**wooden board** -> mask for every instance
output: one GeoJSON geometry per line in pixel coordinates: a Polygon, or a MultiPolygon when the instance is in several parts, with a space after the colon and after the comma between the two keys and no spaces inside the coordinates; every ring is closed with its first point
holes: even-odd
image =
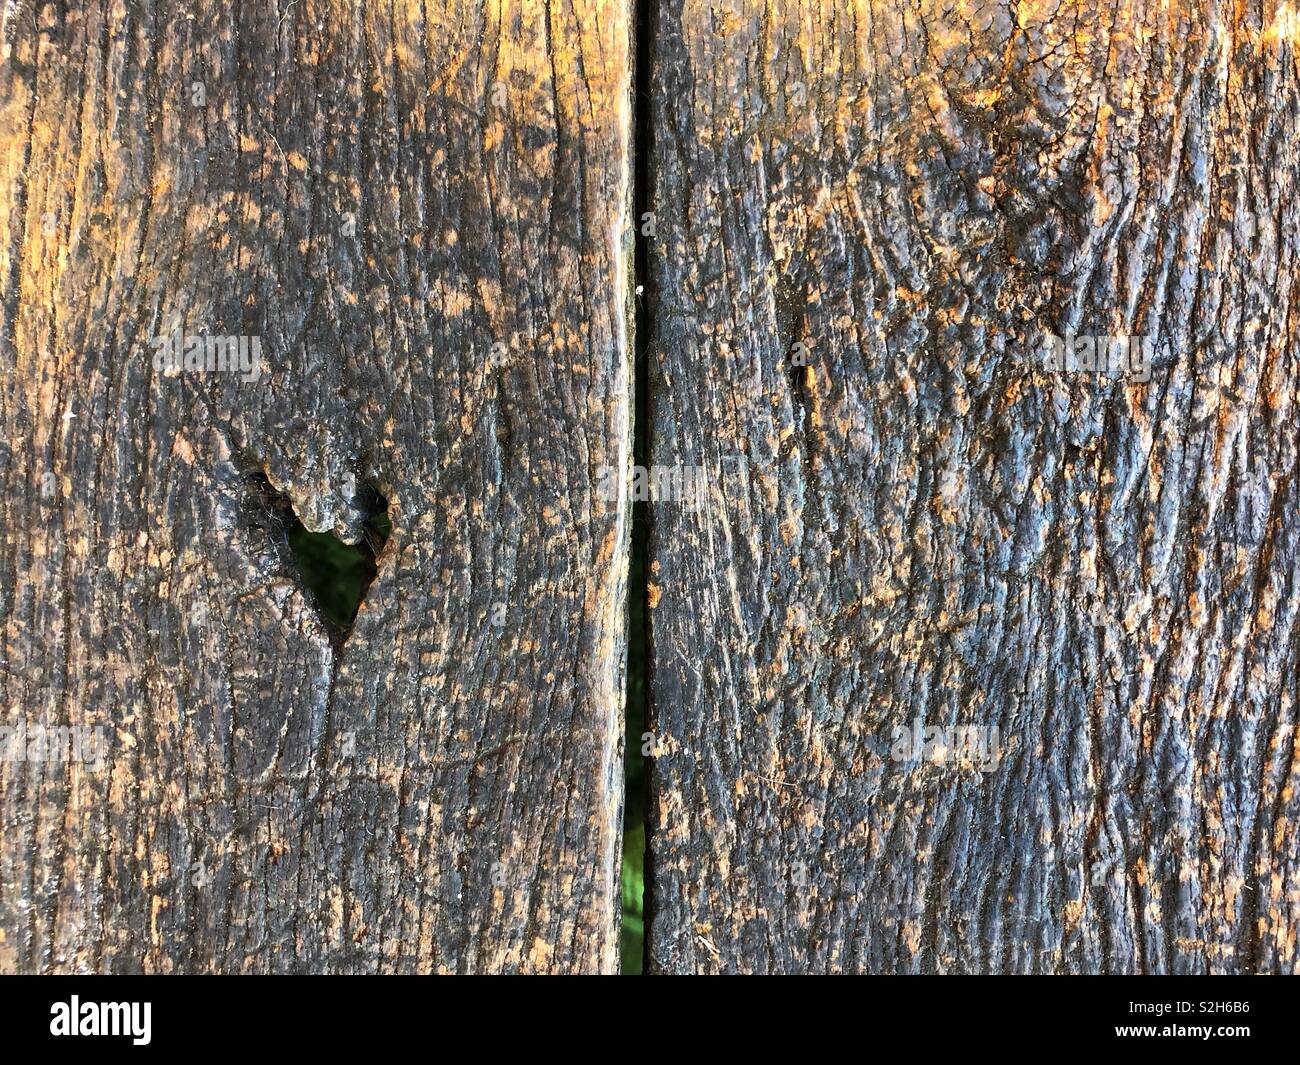
{"type": "Polygon", "coordinates": [[[662,499],[651,506],[652,793],[649,830],[650,962],[657,972],[1295,972],[1300,921],[1297,761],[1297,385],[1300,326],[1297,99],[1300,22],[1291,3],[1034,3],[683,0],[659,7],[653,47],[651,303],[655,328],[649,373],[656,465],[704,465],[711,480],[703,507],[662,499]],[[1053,371],[1040,356],[1044,334],[1152,337],[1151,375],[1053,371]]]}
{"type": "Polygon", "coordinates": [[[11,4],[7,7],[0,72],[0,281],[4,290],[0,398],[0,724],[83,729],[83,756],[103,737],[102,760],[0,762],[0,971],[611,971],[616,968],[627,525],[622,475],[609,502],[598,497],[602,467],[624,468],[630,447],[629,290],[630,25],[625,4],[443,0],[428,4],[11,4]],[[368,485],[387,498],[394,530],[349,639],[336,651],[266,516],[257,476],[287,496],[305,526],[357,539],[368,485]],[[155,368],[152,341],[172,334],[258,339],[261,376],[155,368]]]}

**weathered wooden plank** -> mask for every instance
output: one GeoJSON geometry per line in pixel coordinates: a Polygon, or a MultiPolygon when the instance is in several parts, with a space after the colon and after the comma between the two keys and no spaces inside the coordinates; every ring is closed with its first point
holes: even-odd
{"type": "Polygon", "coordinates": [[[0,569],[0,723],[103,730],[103,764],[27,759],[0,763],[0,969],[7,971],[609,971],[616,968],[626,516],[596,495],[601,466],[624,467],[628,455],[629,29],[625,3],[451,0],[428,3],[12,3],[4,9],[0,104],[0,278],[4,286],[0,569]],[[394,530],[349,639],[337,651],[264,518],[255,475],[288,496],[305,526],[356,539],[367,484],[387,497],[394,530]],[[259,338],[262,376],[155,369],[152,339],[171,333],[259,338]]]}
{"type": "Polygon", "coordinates": [[[704,508],[659,500],[651,509],[652,725],[662,750],[651,767],[649,954],[657,971],[1295,972],[1300,911],[1296,706],[1298,341],[1297,76],[1300,18],[1291,2],[1041,3],[675,0],[660,7],[654,40],[651,400],[657,464],[704,464],[712,479],[704,508]],[[1157,343],[1150,374],[1053,371],[1039,355],[1045,334],[1148,335],[1157,343]],[[990,740],[991,758],[953,748],[958,739],[990,740]],[[976,728],[941,738],[925,728],[976,728]]]}

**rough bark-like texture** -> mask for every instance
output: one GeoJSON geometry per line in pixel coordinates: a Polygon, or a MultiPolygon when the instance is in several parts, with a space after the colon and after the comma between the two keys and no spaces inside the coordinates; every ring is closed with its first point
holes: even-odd
{"type": "Polygon", "coordinates": [[[655,44],[652,400],[656,464],[705,463],[717,476],[704,510],[655,503],[651,539],[652,726],[663,749],[651,768],[651,965],[659,971],[1294,972],[1300,912],[1296,674],[1300,519],[1296,479],[1300,319],[1296,6],[1275,0],[1000,3],[871,0],[670,0],[660,8],[655,44]],[[1049,371],[1037,355],[1044,332],[1156,337],[1151,380],[1049,371]],[[895,741],[914,725],[998,728],[1001,760],[990,773],[938,746],[918,753],[895,741]]]}
{"type": "Polygon", "coordinates": [[[629,171],[629,23],[619,2],[433,0],[427,3],[91,3],[6,6],[0,99],[0,282],[3,286],[0,589],[0,725],[44,723],[108,731],[105,766],[33,761],[0,763],[0,971],[608,971],[616,968],[626,517],[596,495],[600,466],[626,464],[630,414],[626,317],[629,171]],[[366,483],[388,497],[394,530],[350,637],[337,653],[263,512],[256,474],[289,496],[306,527],[356,539],[366,483]],[[171,332],[261,337],[264,376],[155,371],[150,340],[171,332]]]}

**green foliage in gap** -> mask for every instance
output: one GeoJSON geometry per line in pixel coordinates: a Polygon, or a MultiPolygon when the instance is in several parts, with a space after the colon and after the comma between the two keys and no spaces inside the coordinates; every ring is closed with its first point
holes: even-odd
{"type": "Polygon", "coordinates": [[[644,949],[644,851],[645,843],[644,820],[640,819],[633,828],[625,828],[621,885],[622,907],[621,938],[621,975],[638,975],[642,973],[644,949]]]}
{"type": "MultiPolygon", "coordinates": [[[[621,937],[621,974],[642,975],[644,958],[645,820],[647,785],[645,760],[642,754],[643,734],[646,728],[647,664],[645,653],[646,611],[643,595],[634,594],[630,601],[625,740],[625,795],[621,884],[622,908],[621,937]]],[[[644,588],[645,546],[643,537],[634,536],[629,578],[631,588],[644,588]]]]}
{"type": "Polygon", "coordinates": [[[338,630],[345,631],[352,625],[363,594],[376,574],[376,558],[391,531],[391,524],[385,512],[367,519],[362,542],[356,545],[344,544],[331,533],[312,533],[295,520],[287,531],[289,543],[305,583],[314,595],[323,615],[338,630]]]}

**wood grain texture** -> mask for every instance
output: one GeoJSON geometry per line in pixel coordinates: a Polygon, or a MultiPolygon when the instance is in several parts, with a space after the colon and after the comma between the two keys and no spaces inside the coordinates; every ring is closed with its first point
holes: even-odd
{"type": "Polygon", "coordinates": [[[624,3],[550,0],[231,4],[87,0],[87,4],[7,4],[0,27],[0,283],[3,287],[0,410],[0,720],[105,729],[109,747],[103,768],[62,761],[0,762],[0,971],[610,971],[616,968],[627,509],[596,497],[601,466],[625,467],[629,446],[628,263],[630,24],[624,3]],[[349,640],[335,651],[251,485],[264,472],[309,528],[357,538],[366,484],[388,498],[394,530],[349,640]],[[149,340],[170,331],[261,337],[263,377],[155,372],[149,340]]]}
{"type": "Polygon", "coordinates": [[[657,972],[1296,972],[1300,904],[1296,676],[1300,518],[1296,485],[1300,311],[1296,7],[1276,0],[986,3],[963,0],[670,0],[659,7],[654,43],[651,403],[656,464],[703,463],[714,472],[707,507],[653,505],[651,539],[652,728],[662,749],[651,768],[649,956],[657,972]],[[1044,332],[1155,337],[1151,380],[1048,371],[1034,353],[1044,332]],[[918,724],[998,729],[1000,760],[990,772],[943,749],[895,753],[897,736],[918,724]]]}

